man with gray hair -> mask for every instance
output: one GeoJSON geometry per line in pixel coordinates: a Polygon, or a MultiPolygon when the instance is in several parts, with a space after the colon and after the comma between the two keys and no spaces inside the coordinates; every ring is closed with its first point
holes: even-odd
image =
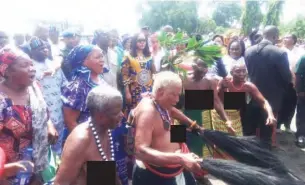
{"type": "MultiPolygon", "coordinates": [[[[91,115],[91,119],[84,123],[77,126],[71,133],[67,139],[65,145],[62,156],[62,161],[56,176],[55,185],[68,185],[73,184],[82,185],[86,185],[86,161],[114,161],[114,149],[111,131],[112,129],[116,128],[123,117],[122,108],[122,96],[119,91],[107,85],[103,86],[99,86],[92,89],[88,94],[86,103],[91,115]]],[[[122,184],[121,183],[117,175],[116,181],[116,185],[122,184]]]]}
{"type": "MultiPolygon", "coordinates": [[[[135,152],[136,162],[133,177],[133,185],[187,185],[195,185],[196,183],[194,177],[190,172],[201,172],[201,168],[198,164],[199,157],[192,153],[187,153],[189,152],[185,143],[171,143],[170,138],[170,127],[172,123],[171,117],[174,117],[172,111],[179,100],[179,97],[182,90],[182,82],[179,75],[169,71],[165,71],[156,74],[151,97],[144,97],[133,111],[133,121],[132,123],[135,127],[135,152]]],[[[196,123],[186,118],[185,122],[189,125],[191,129],[200,127],[196,123]]]]}

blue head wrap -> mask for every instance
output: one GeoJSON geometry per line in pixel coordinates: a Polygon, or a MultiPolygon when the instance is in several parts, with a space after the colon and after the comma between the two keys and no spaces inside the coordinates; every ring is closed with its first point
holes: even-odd
{"type": "Polygon", "coordinates": [[[84,66],[83,65],[84,62],[87,57],[94,47],[94,45],[80,45],[78,46],[77,46],[73,49],[71,51],[67,57],[68,62],[72,69],[72,78],[79,77],[79,76],[84,77],[89,83],[90,79],[90,76],[91,70],[84,66]]]}

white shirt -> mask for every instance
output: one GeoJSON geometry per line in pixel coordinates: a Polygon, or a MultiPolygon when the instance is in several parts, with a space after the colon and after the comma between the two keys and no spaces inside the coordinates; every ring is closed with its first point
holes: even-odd
{"type": "Polygon", "coordinates": [[[161,69],[161,61],[162,59],[165,55],[165,53],[163,49],[160,49],[157,53],[157,54],[153,56],[154,65],[155,65],[156,72],[159,72],[161,69]]]}
{"type": "Polygon", "coordinates": [[[58,44],[52,44],[54,43],[50,40],[48,41],[50,44],[51,48],[53,57],[56,57],[60,55],[61,53],[59,42],[58,44]]]}
{"type": "Polygon", "coordinates": [[[111,86],[117,89],[117,80],[118,62],[118,56],[116,51],[114,50],[116,49],[108,48],[108,50],[105,61],[104,67],[108,69],[110,71],[102,75],[104,80],[111,86]]]}
{"type": "Polygon", "coordinates": [[[305,50],[299,47],[294,46],[292,50],[287,49],[289,48],[284,47],[283,49],[287,52],[290,68],[291,70],[295,70],[294,69],[296,65],[296,64],[301,57],[305,54],[305,50]]]}

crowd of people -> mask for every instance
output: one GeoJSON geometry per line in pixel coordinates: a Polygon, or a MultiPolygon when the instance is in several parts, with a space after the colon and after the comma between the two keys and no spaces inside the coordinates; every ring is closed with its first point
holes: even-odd
{"type": "MultiPolygon", "coordinates": [[[[33,148],[32,163],[34,169],[29,184],[42,184],[51,182],[57,185],[77,184],[86,185],[86,161],[115,161],[117,171],[116,184],[150,185],[192,185],[198,183],[206,184],[210,183],[198,163],[201,158],[212,158],[232,159],[229,155],[219,153],[209,150],[206,144],[197,136],[188,131],[186,143],[170,143],[170,126],[177,123],[187,125],[188,130],[210,129],[225,132],[235,136],[257,136],[272,149],[276,145],[276,131],[281,132],[280,127],[283,123],[286,131],[291,133],[290,124],[296,109],[296,145],[305,148],[305,91],[304,87],[305,65],[305,50],[297,46],[297,36],[288,32],[282,39],[282,46],[278,46],[279,30],[274,26],[266,26],[261,33],[256,31],[248,37],[250,44],[245,44],[244,38],[233,36],[226,40],[220,35],[215,35],[208,44],[218,45],[222,50],[223,57],[214,59],[215,63],[211,66],[198,57],[182,66],[189,72],[185,78],[164,68],[162,64],[165,51],[160,45],[158,38],[159,32],[165,32],[169,35],[175,32],[171,26],[165,26],[155,33],[150,33],[149,27],[143,27],[137,34],[120,36],[116,30],[96,30],[90,43],[82,43],[81,34],[74,30],[67,30],[61,33],[54,27],[38,25],[32,36],[19,34],[13,35],[14,42],[10,43],[8,35],[0,30],[0,74],[2,80],[0,84],[0,143],[1,155],[5,155],[5,161],[0,172],[0,184],[14,184],[19,177],[18,173],[25,168],[23,155],[29,148],[33,148]],[[214,110],[189,110],[176,105],[182,103],[185,90],[213,90],[214,110]],[[245,94],[245,105],[237,110],[226,109],[224,103],[227,92],[241,92],[245,94]],[[42,174],[50,165],[50,151],[61,160],[53,179],[46,179],[42,174]]],[[[205,42],[197,33],[196,38],[198,42],[205,42]]],[[[182,48],[172,48],[176,51],[182,48]]]]}

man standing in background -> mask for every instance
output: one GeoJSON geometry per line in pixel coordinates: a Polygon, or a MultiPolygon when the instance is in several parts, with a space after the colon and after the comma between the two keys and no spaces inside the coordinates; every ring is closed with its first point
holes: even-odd
{"type": "MultiPolygon", "coordinates": [[[[259,44],[252,46],[246,51],[245,56],[245,60],[249,74],[249,78],[251,82],[255,84],[259,90],[268,101],[273,109],[274,114],[276,118],[281,108],[282,104],[283,97],[285,92],[292,81],[291,73],[288,60],[287,53],[283,50],[275,46],[278,40],[279,36],[279,29],[275,26],[266,26],[263,32],[263,40],[259,44]]],[[[259,130],[259,137],[263,140],[269,143],[272,141],[272,146],[276,146],[275,133],[276,129],[273,127],[265,125],[265,115],[264,114],[255,101],[251,100],[249,104],[249,109],[247,109],[247,124],[258,124],[259,130]]],[[[256,135],[256,129],[249,129],[245,131],[245,135],[256,135]]]]}
{"type": "Polygon", "coordinates": [[[297,61],[298,61],[305,52],[304,50],[296,46],[297,40],[297,38],[295,34],[287,34],[284,38],[284,45],[283,49],[287,52],[289,63],[290,69],[292,73],[292,82],[287,89],[284,95],[283,102],[283,106],[279,113],[278,122],[278,126],[277,124],[278,131],[282,131],[280,129],[281,124],[285,124],[285,131],[288,132],[292,133],[291,128],[290,130],[290,125],[295,112],[297,101],[297,96],[295,88],[295,77],[294,73],[296,66],[297,61]]]}

